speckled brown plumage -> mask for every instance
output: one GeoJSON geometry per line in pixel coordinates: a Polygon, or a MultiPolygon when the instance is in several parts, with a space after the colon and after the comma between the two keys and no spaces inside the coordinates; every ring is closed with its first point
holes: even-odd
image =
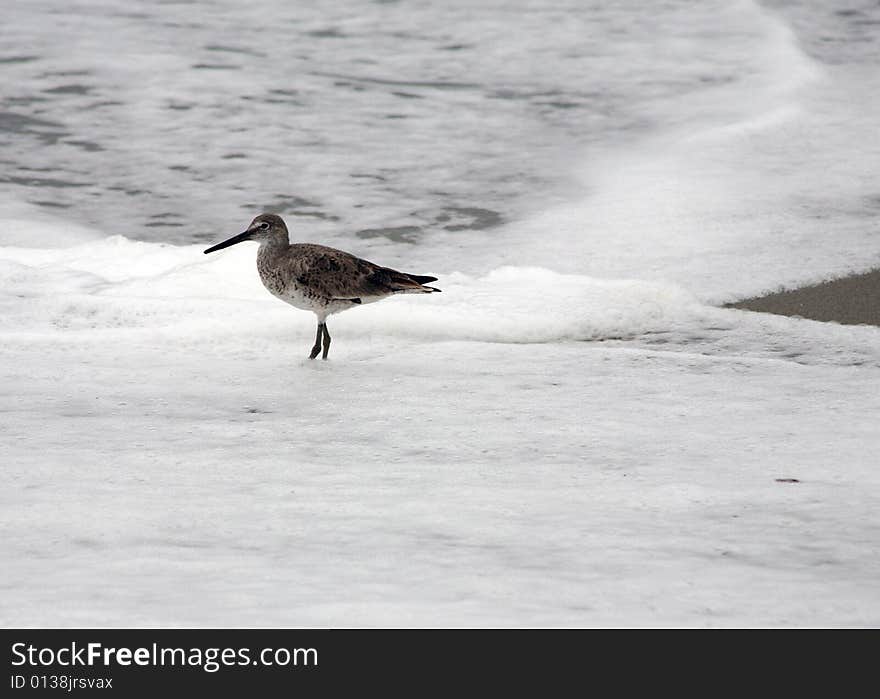
{"type": "Polygon", "coordinates": [[[437,280],[435,277],[408,274],[370,262],[343,251],[321,245],[304,243],[290,244],[286,226],[281,217],[273,214],[261,214],[255,218],[246,231],[206,250],[206,254],[246,240],[256,240],[260,242],[257,258],[257,268],[264,286],[275,296],[295,307],[314,312],[318,319],[317,338],[309,358],[315,358],[323,346],[323,359],[327,358],[331,338],[326,327],[326,317],[332,314],[401,293],[433,293],[441,290],[424,284],[437,280]]]}

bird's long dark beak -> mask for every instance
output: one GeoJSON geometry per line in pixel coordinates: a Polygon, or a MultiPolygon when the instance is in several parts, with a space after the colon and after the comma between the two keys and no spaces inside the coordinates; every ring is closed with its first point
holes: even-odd
{"type": "Polygon", "coordinates": [[[252,231],[245,231],[205,250],[203,254],[206,254],[223,249],[225,248],[251,239],[252,235],[252,231]]]}

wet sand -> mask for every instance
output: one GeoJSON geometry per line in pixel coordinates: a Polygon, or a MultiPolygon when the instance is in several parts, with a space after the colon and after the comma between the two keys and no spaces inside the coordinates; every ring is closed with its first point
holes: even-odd
{"type": "Polygon", "coordinates": [[[843,324],[871,324],[880,326],[880,269],[863,274],[856,275],[797,289],[779,292],[727,304],[726,307],[800,317],[822,321],[831,321],[843,324]]]}

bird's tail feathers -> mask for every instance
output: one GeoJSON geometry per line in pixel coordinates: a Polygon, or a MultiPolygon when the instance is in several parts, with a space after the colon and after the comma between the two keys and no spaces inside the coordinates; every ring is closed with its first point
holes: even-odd
{"type": "Polygon", "coordinates": [[[392,288],[395,293],[427,293],[440,292],[441,290],[434,287],[424,286],[426,282],[437,281],[436,277],[406,274],[405,273],[393,272],[391,275],[392,288]]]}

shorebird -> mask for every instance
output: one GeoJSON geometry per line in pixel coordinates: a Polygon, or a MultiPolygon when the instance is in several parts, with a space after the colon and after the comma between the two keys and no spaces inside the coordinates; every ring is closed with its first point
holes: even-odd
{"type": "Polygon", "coordinates": [[[258,241],[257,267],[261,280],[268,291],[283,301],[299,309],[311,311],[317,316],[317,335],[309,356],[313,360],[323,350],[322,359],[327,359],[331,340],[326,323],[327,316],[364,304],[374,302],[395,294],[440,292],[441,290],[424,284],[436,281],[436,277],[402,273],[391,268],[383,267],[340,250],[316,244],[290,244],[287,226],[279,215],[265,213],[257,216],[245,231],[205,250],[206,254],[249,240],[258,241]]]}

